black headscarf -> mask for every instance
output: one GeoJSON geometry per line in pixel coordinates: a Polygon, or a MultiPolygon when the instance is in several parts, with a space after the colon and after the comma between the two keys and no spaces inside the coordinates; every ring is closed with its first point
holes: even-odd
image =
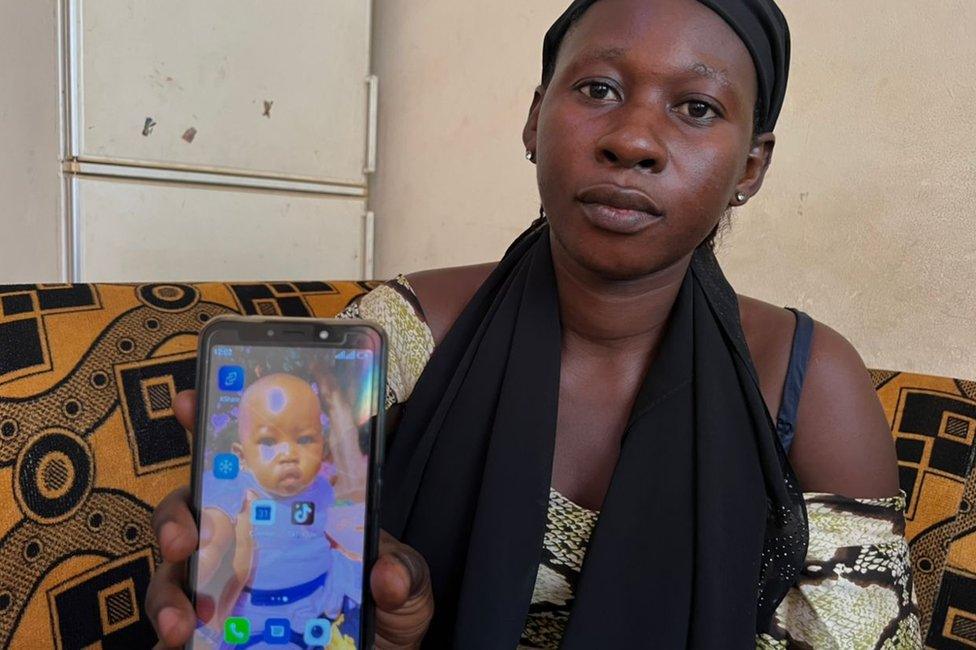
{"type": "MultiPolygon", "coordinates": [[[[774,129],[785,97],[790,61],[790,36],[787,22],[774,0],[697,0],[702,4],[710,8],[728,23],[746,45],[753,59],[757,73],[761,132],[770,132],[774,129]]],[[[554,23],[546,35],[543,50],[543,85],[547,84],[554,71],[559,49],[565,36],[574,23],[599,0],[575,0],[562,16],[554,23]]]]}

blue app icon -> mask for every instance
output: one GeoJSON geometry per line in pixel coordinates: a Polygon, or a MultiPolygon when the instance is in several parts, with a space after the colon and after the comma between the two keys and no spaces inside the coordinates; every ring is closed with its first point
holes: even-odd
{"type": "Polygon", "coordinates": [[[254,500],[251,505],[251,519],[253,524],[269,526],[274,523],[275,515],[275,502],[271,500],[254,500]]]}
{"type": "Polygon", "coordinates": [[[214,477],[219,480],[232,480],[236,478],[239,472],[239,459],[236,454],[230,453],[220,453],[215,456],[213,468],[214,477]]]}
{"type": "Polygon", "coordinates": [[[283,618],[270,618],[266,620],[263,635],[263,641],[270,645],[284,645],[290,643],[291,631],[289,619],[283,618]]]}
{"type": "Polygon", "coordinates": [[[245,374],[243,367],[234,365],[228,365],[219,367],[218,376],[218,384],[219,390],[226,392],[241,392],[244,387],[245,374]]]}
{"type": "Polygon", "coordinates": [[[306,622],[303,639],[306,645],[313,647],[324,647],[328,645],[331,639],[332,628],[332,624],[330,620],[323,618],[313,619],[306,622]]]}

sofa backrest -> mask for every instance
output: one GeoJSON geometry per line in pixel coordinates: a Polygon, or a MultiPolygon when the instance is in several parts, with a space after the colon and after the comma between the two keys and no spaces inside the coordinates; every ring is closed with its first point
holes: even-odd
{"type": "Polygon", "coordinates": [[[974,442],[976,435],[976,382],[905,373],[875,370],[872,375],[894,436],[899,463],[900,484],[907,497],[906,518],[906,535],[910,542],[915,589],[920,608],[923,634],[927,647],[938,648],[976,647],[976,488],[976,474],[973,470],[974,442]]]}
{"type": "MultiPolygon", "coordinates": [[[[101,642],[105,647],[150,648],[155,639],[142,607],[146,586],[159,558],[149,523],[153,508],[169,491],[188,482],[191,440],[173,416],[171,405],[175,393],[194,385],[196,335],[209,318],[225,313],[331,317],[376,283],[344,282],[241,283],[110,285],[0,285],[0,467],[6,476],[0,487],[0,648],[82,648],[101,642]]],[[[976,645],[976,482],[971,470],[976,430],[976,383],[877,370],[873,375],[897,443],[902,487],[908,496],[907,534],[911,542],[917,592],[931,647],[976,645]]]]}
{"type": "Polygon", "coordinates": [[[272,283],[101,285],[0,285],[0,465],[7,474],[0,487],[0,648],[82,648],[100,642],[106,647],[131,648],[152,647],[155,637],[142,606],[147,584],[159,557],[150,526],[151,512],[164,494],[189,481],[190,437],[172,416],[172,396],[194,384],[197,333],[211,317],[231,313],[296,316],[332,316],[373,285],[355,282],[282,282],[272,283]]]}

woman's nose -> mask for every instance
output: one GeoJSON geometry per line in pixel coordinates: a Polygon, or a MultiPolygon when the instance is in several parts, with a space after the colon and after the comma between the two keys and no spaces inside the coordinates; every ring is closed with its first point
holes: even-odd
{"type": "Polygon", "coordinates": [[[646,108],[638,108],[628,109],[622,108],[617,111],[616,120],[609,131],[597,141],[596,156],[601,163],[649,173],[660,173],[666,167],[668,160],[668,153],[659,136],[664,126],[657,124],[652,111],[646,108]]]}

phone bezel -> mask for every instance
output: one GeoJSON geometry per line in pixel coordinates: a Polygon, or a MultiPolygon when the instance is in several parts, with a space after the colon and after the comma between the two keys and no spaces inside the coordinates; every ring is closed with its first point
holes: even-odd
{"type": "MultiPolygon", "coordinates": [[[[360,644],[362,648],[372,648],[374,641],[374,605],[371,594],[369,575],[378,553],[380,492],[382,483],[381,470],[383,460],[388,362],[388,335],[379,323],[362,319],[325,319],[241,316],[218,316],[208,322],[199,335],[196,375],[197,399],[196,433],[193,437],[191,467],[191,509],[198,531],[200,526],[204,448],[206,441],[206,407],[210,390],[211,350],[216,345],[250,345],[266,347],[305,347],[342,349],[352,332],[375,337],[374,355],[376,411],[369,444],[370,448],[367,481],[366,526],[364,537],[362,600],[360,611],[360,644]],[[329,336],[323,340],[318,334],[323,330],[329,331],[329,336]],[[219,335],[226,335],[231,340],[220,340],[219,335]],[[275,334],[267,336],[269,329],[275,334]]],[[[186,590],[192,604],[196,609],[196,551],[188,563],[186,590]]],[[[192,650],[193,636],[184,647],[192,650]]]]}

